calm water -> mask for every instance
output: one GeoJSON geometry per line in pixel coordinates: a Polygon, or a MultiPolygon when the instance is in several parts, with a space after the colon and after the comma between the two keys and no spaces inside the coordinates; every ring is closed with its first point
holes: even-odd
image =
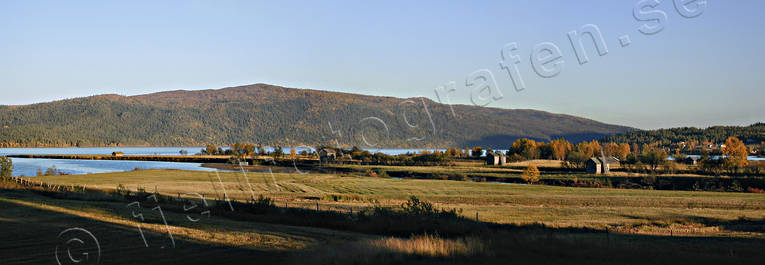
{"type": "MultiPolygon", "coordinates": [[[[54,166],[58,169],[68,174],[79,174],[98,173],[119,172],[132,170],[136,168],[145,169],[173,169],[207,171],[215,171],[215,169],[205,168],[199,163],[160,162],[144,161],[98,160],[70,160],[48,159],[36,159],[14,158],[14,176],[35,176],[38,169],[44,170],[54,166]]],[[[182,149],[191,154],[199,153],[202,147],[104,147],[102,148],[0,148],[0,156],[15,155],[44,154],[109,154],[119,150],[127,155],[178,155],[182,149]]],[[[371,152],[380,152],[393,155],[418,152],[425,149],[370,149],[371,152]]],[[[749,160],[765,160],[765,158],[750,157],[749,160]]],[[[309,148],[296,148],[297,151],[310,150],[309,148]]],[[[445,151],[444,149],[426,149],[432,151],[437,150],[445,151]]],[[[289,148],[284,148],[285,152],[289,152],[289,148]]]]}
{"type": "MultiPolygon", "coordinates": [[[[54,166],[59,170],[68,174],[80,174],[97,173],[120,172],[132,170],[136,168],[145,169],[173,169],[207,171],[213,171],[217,169],[203,168],[200,163],[161,162],[145,161],[99,160],[76,160],[42,159],[13,158],[14,169],[13,176],[35,176],[38,169],[45,170],[54,166]]],[[[191,154],[199,153],[203,147],[100,147],[98,148],[0,148],[0,156],[15,155],[48,154],[100,155],[107,155],[118,150],[126,155],[178,155],[182,149],[191,154]]],[[[423,149],[373,149],[372,152],[381,152],[394,155],[411,152],[415,153],[423,149]]],[[[311,148],[296,148],[297,153],[311,148]]],[[[284,148],[285,153],[291,148],[284,148]]],[[[265,148],[270,151],[274,149],[265,148]]]]}
{"type": "MultiPolygon", "coordinates": [[[[14,169],[13,176],[35,176],[38,169],[45,170],[54,166],[59,170],[68,174],[79,174],[98,173],[119,172],[131,170],[136,168],[147,169],[174,169],[208,171],[213,171],[216,169],[205,168],[199,163],[158,162],[146,161],[78,160],[41,159],[13,158],[14,169]]],[[[50,154],[110,154],[116,151],[121,151],[128,155],[178,155],[181,150],[187,150],[191,155],[200,151],[202,147],[158,147],[154,148],[140,147],[115,147],[113,148],[0,148],[0,155],[4,156],[9,155],[50,154]]]]}

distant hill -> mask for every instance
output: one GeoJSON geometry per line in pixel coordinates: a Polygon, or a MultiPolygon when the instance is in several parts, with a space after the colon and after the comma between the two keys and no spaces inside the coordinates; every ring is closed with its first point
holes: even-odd
{"type": "Polygon", "coordinates": [[[705,128],[686,127],[651,130],[637,130],[609,136],[602,139],[601,142],[631,143],[636,143],[640,145],[658,143],[663,146],[667,146],[681,142],[693,142],[702,143],[706,142],[717,143],[723,143],[727,138],[732,136],[740,139],[747,144],[759,144],[765,141],[765,123],[756,123],[749,126],[716,126],[705,128]]]}
{"type": "Polygon", "coordinates": [[[280,87],[266,84],[258,84],[215,90],[189,91],[173,91],[128,97],[116,95],[103,95],[22,106],[0,106],[0,146],[89,146],[134,145],[173,146],[245,142],[268,145],[296,145],[339,144],[344,146],[409,147],[486,146],[496,148],[506,148],[515,140],[522,137],[544,140],[563,138],[575,142],[595,139],[632,130],[627,127],[606,124],[584,118],[533,110],[513,110],[460,105],[453,105],[457,118],[452,116],[450,107],[424,98],[406,99],[280,87]]]}

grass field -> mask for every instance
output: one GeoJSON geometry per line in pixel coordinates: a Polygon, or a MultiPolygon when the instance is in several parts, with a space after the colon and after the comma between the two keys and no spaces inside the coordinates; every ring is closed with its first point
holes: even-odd
{"type": "MultiPolygon", "coordinates": [[[[461,181],[379,178],[356,174],[222,173],[172,170],[139,170],[119,173],[36,177],[25,179],[44,184],[44,189],[59,195],[20,188],[15,183],[0,185],[0,227],[2,264],[56,264],[54,249],[62,244],[59,233],[73,227],[88,229],[98,239],[102,250],[99,264],[229,264],[252,263],[277,264],[577,264],[757,264],[765,255],[765,198],[762,194],[564,187],[461,181]],[[466,236],[444,237],[433,234],[413,234],[407,237],[392,237],[385,233],[363,234],[352,228],[357,220],[344,218],[345,226],[311,225],[316,221],[290,222],[301,226],[284,225],[285,218],[325,218],[311,213],[317,206],[324,212],[354,213],[377,206],[395,208],[408,200],[412,196],[434,203],[437,207],[462,209],[461,214],[472,221],[477,214],[481,224],[513,224],[467,232],[466,236]],[[262,195],[275,199],[278,212],[258,217],[244,208],[216,212],[195,222],[176,206],[159,203],[165,210],[161,214],[144,201],[141,208],[130,207],[129,200],[67,195],[62,186],[81,188],[115,194],[116,189],[124,190],[154,192],[173,198],[193,198],[197,193],[225,207],[224,198],[242,201],[262,195]],[[284,204],[292,209],[312,209],[293,217],[284,204]],[[143,219],[136,218],[137,208],[143,219]]],[[[96,250],[75,246],[78,251],[94,255],[96,250]]]]}
{"type": "Polygon", "coordinates": [[[38,177],[29,179],[55,185],[75,185],[99,188],[114,189],[120,184],[134,191],[140,188],[152,192],[156,189],[159,193],[171,196],[186,196],[190,193],[199,193],[208,198],[223,198],[224,190],[229,198],[242,201],[262,195],[274,198],[279,206],[285,204],[291,207],[319,208],[344,212],[370,207],[376,204],[387,206],[399,205],[413,195],[442,207],[463,209],[462,214],[473,219],[477,212],[480,221],[523,225],[540,223],[553,227],[580,227],[656,235],[763,237],[762,222],[765,217],[765,198],[762,194],[589,188],[577,188],[531,185],[515,185],[458,181],[375,178],[361,176],[345,177],[329,174],[216,173],[172,170],[146,170],[104,174],[38,177]]]}

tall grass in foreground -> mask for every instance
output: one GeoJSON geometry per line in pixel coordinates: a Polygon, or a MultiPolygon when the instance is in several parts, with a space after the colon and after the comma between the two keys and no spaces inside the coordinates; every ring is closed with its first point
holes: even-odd
{"type": "Polygon", "coordinates": [[[332,244],[304,250],[293,254],[290,258],[289,264],[331,264],[338,265],[361,264],[377,264],[381,265],[396,264],[451,264],[460,263],[465,260],[477,259],[484,260],[488,257],[493,257],[492,242],[477,237],[445,238],[438,235],[426,234],[419,234],[406,238],[390,237],[376,238],[338,244],[332,244]]]}
{"type": "Polygon", "coordinates": [[[426,234],[422,235],[417,235],[407,239],[391,237],[368,241],[365,245],[370,248],[394,253],[400,253],[410,255],[433,257],[471,256],[481,254],[485,252],[486,248],[485,244],[479,239],[474,237],[470,237],[458,239],[446,239],[433,235],[426,234]]]}

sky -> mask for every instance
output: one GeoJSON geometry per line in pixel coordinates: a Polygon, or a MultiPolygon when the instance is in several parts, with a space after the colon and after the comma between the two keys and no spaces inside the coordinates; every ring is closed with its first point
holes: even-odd
{"type": "Polygon", "coordinates": [[[747,125],[765,120],[765,98],[762,43],[765,36],[765,1],[751,0],[728,1],[700,0],[663,0],[656,6],[652,0],[513,1],[4,1],[0,4],[0,105],[20,105],[101,94],[135,95],[162,91],[212,89],[257,83],[404,98],[422,96],[452,104],[475,104],[512,109],[534,109],[581,116],[608,123],[647,129],[690,126],[747,125]],[[580,65],[577,38],[570,39],[568,32],[594,28],[601,32],[607,52],[599,52],[589,34],[580,39],[589,62],[580,65]],[[526,86],[519,92],[507,70],[500,67],[503,46],[514,43],[518,49],[505,56],[505,65],[514,65],[526,86]],[[454,91],[437,95],[434,89],[454,81],[454,91]],[[552,54],[550,47],[558,47],[559,55],[552,54]],[[629,37],[627,46],[619,39],[629,37]],[[511,56],[521,59],[515,64],[511,56]]]}

